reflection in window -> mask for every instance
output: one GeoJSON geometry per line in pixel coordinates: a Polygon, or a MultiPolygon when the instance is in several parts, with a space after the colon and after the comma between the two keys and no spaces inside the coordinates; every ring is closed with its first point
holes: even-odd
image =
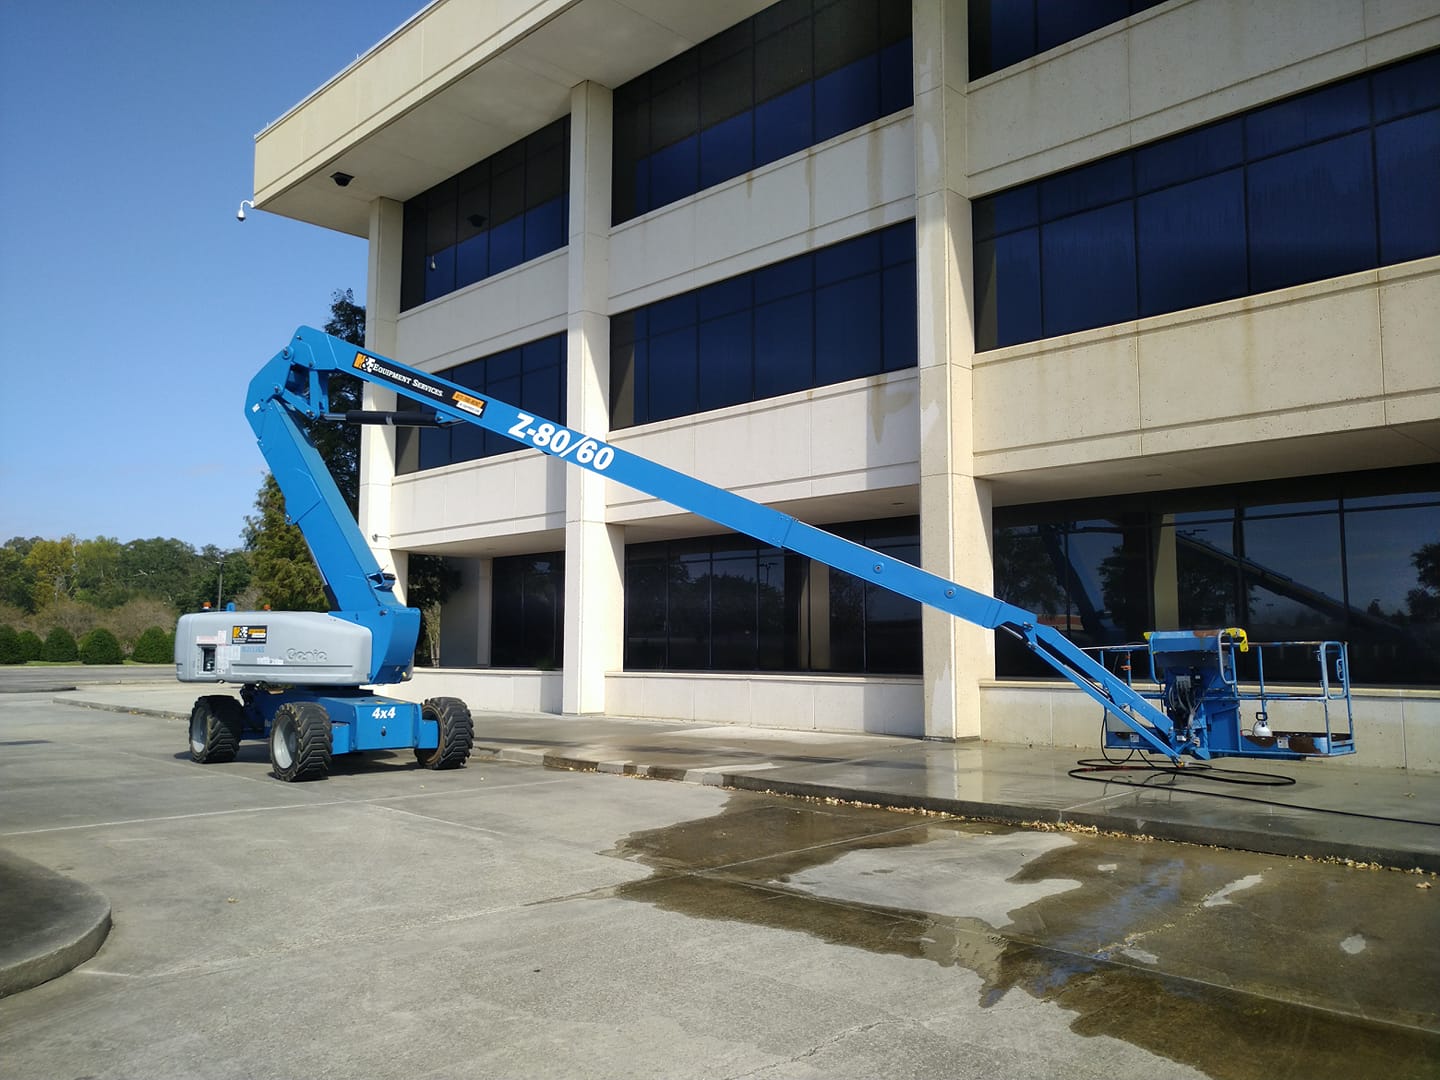
{"type": "MultiPolygon", "coordinates": [[[[562,424],[566,423],[565,390],[565,334],[558,334],[435,373],[439,377],[521,408],[541,418],[562,424]]],[[[442,427],[396,428],[396,473],[403,474],[516,451],[525,446],[506,436],[463,422],[442,427]]],[[[397,407],[402,411],[426,412],[421,402],[403,398],[397,407]]]]}
{"type": "MultiPolygon", "coordinates": [[[[1359,683],[1440,684],[1440,466],[1424,467],[1039,506],[997,509],[994,520],[995,595],[1030,611],[1083,646],[1138,641],[1146,629],[1245,627],[1253,640],[1348,640],[1353,680],[1359,683]]],[[[997,635],[997,669],[1001,675],[1046,676],[1051,672],[1005,635],[997,635]]],[[[1307,649],[1293,649],[1267,657],[1267,677],[1310,680],[1315,665],[1307,649]]]]}
{"type": "Polygon", "coordinates": [[[614,96],[613,221],[616,225],[912,105],[913,100],[909,5],[888,0],[828,0],[812,13],[810,4],[783,0],[617,89],[614,96]]]}
{"type": "Polygon", "coordinates": [[[1184,309],[1440,253],[1440,89],[1440,53],[1433,53],[1158,142],[973,202],[977,349],[989,349],[1184,309]]]}
{"type": "Polygon", "coordinates": [[[402,254],[401,310],[407,310],[564,246],[567,242],[569,187],[569,117],[565,117],[405,202],[402,254]]]}
{"type": "Polygon", "coordinates": [[[611,417],[613,429],[676,417],[915,366],[917,360],[913,220],[630,311],[611,318],[611,417]]]}
{"type": "MultiPolygon", "coordinates": [[[[839,673],[918,674],[921,666],[919,604],[803,558],[734,534],[627,546],[625,559],[625,666],[627,670],[764,671],[829,671],[839,673]]],[[[911,518],[831,526],[831,531],[913,564],[919,557],[918,520],[911,518]]]]}
{"type": "Polygon", "coordinates": [[[543,554],[494,558],[492,568],[491,660],[494,667],[525,668],[556,670],[563,664],[564,552],[552,552],[543,554]]]}

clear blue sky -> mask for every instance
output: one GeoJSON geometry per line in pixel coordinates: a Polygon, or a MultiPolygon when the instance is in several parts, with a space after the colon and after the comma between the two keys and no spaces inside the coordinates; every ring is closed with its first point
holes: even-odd
{"type": "Polygon", "coordinates": [[[323,324],[333,290],[349,288],[365,299],[366,242],[260,212],[237,224],[235,210],[253,191],[253,136],[423,7],[425,0],[253,0],[248,3],[64,0],[23,3],[0,1],[0,529],[0,541],[13,536],[174,537],[196,545],[237,546],[265,468],[242,410],[248,379],[304,324],[323,324]]]}

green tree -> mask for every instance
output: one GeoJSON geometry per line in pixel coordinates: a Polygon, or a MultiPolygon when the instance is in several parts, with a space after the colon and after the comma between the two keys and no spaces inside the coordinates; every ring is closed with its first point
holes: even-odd
{"type": "Polygon", "coordinates": [[[1412,618],[1419,620],[1440,620],[1440,541],[1423,545],[1411,555],[1411,562],[1416,568],[1419,587],[1408,591],[1407,602],[1412,618]]]}
{"type": "Polygon", "coordinates": [[[171,633],[158,626],[153,626],[146,629],[136,641],[131,658],[137,663],[170,663],[173,659],[174,653],[171,633]]]}
{"type": "Polygon", "coordinates": [[[181,603],[190,590],[191,578],[199,568],[198,556],[193,546],[175,538],[156,538],[133,540],[125,544],[120,555],[119,570],[125,585],[137,595],[160,600],[173,607],[181,603]]]}
{"type": "Polygon", "coordinates": [[[38,538],[29,539],[13,537],[0,548],[0,603],[16,607],[27,613],[34,613],[34,571],[26,562],[26,555],[38,538]]]}
{"type": "Polygon", "coordinates": [[[416,553],[409,555],[406,594],[407,605],[420,610],[422,614],[422,625],[416,651],[416,661],[423,661],[429,666],[439,666],[439,649],[441,626],[441,610],[444,603],[458,588],[461,580],[458,570],[445,557],[416,553]]]}
{"type": "Polygon", "coordinates": [[[43,642],[35,632],[28,630],[21,630],[18,636],[23,654],[23,660],[27,662],[41,659],[43,655],[43,642]]]}
{"type": "Polygon", "coordinates": [[[78,657],[78,648],[73,634],[68,630],[62,627],[56,627],[50,631],[45,641],[42,659],[46,661],[68,663],[74,662],[78,657]]]}
{"type": "MultiPolygon", "coordinates": [[[[329,610],[322,581],[299,529],[288,521],[282,493],[272,475],[267,474],[256,497],[256,514],[246,518],[245,547],[249,555],[250,581],[263,601],[275,608],[293,610],[329,610]]],[[[305,431],[326,464],[352,514],[357,513],[359,488],[359,429],[353,425],[318,421],[305,421],[305,431]]],[[[357,346],[364,346],[365,310],[349,289],[332,293],[330,317],[322,329],[357,346]]],[[[353,377],[332,374],[328,387],[331,412],[341,412],[361,408],[361,382],[353,377]]]]}
{"type": "Polygon", "coordinates": [[[191,577],[187,593],[183,598],[183,608],[191,610],[200,609],[207,601],[219,609],[238,597],[250,586],[253,575],[249,555],[244,549],[221,549],[214,545],[206,545],[196,556],[195,571],[191,577]]]}
{"type": "Polygon", "coordinates": [[[25,662],[24,648],[19,635],[14,628],[8,625],[0,625],[0,664],[7,665],[21,664],[25,662]]]}
{"type": "Polygon", "coordinates": [[[77,567],[74,535],[69,535],[58,540],[40,539],[33,544],[25,557],[25,562],[33,577],[32,596],[32,610],[41,610],[54,605],[63,598],[70,598],[74,592],[77,567]]]}
{"type": "Polygon", "coordinates": [[[283,496],[273,476],[267,473],[256,501],[256,515],[246,518],[245,537],[261,602],[280,610],[330,610],[321,578],[300,529],[287,521],[283,496]]]}
{"type": "Polygon", "coordinates": [[[97,665],[120,664],[124,662],[124,654],[118,639],[107,629],[100,627],[93,630],[84,637],[79,646],[79,655],[82,662],[87,665],[97,665]]]}
{"type": "Polygon", "coordinates": [[[122,545],[116,538],[102,537],[77,542],[75,546],[76,584],[74,595],[77,600],[104,609],[114,608],[125,602],[133,594],[122,581],[121,568],[122,545]]]}

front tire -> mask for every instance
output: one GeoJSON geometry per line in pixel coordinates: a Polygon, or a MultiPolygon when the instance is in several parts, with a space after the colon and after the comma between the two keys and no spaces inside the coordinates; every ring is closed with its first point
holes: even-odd
{"type": "Polygon", "coordinates": [[[431,749],[415,748],[415,756],[421,766],[431,769],[450,769],[462,767],[468,759],[473,745],[473,721],[467,706],[459,699],[446,697],[425,700],[422,705],[422,719],[437,722],[439,733],[438,747],[431,749]]]}
{"type": "Polygon", "coordinates": [[[225,695],[206,695],[196,700],[189,721],[189,741],[192,760],[202,764],[231,762],[235,759],[244,724],[243,708],[236,699],[225,695]]]}
{"type": "Polygon", "coordinates": [[[315,702],[292,702],[279,706],[272,723],[270,739],[270,757],[274,776],[281,781],[292,782],[325,778],[331,764],[331,724],[326,710],[315,702]]]}

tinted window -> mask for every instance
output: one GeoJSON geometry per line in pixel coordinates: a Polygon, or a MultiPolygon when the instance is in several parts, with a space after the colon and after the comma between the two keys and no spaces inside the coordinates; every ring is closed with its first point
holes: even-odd
{"type": "Polygon", "coordinates": [[[723,407],[913,366],[916,362],[916,306],[913,222],[906,222],[616,316],[611,320],[611,423],[616,428],[723,407]]]}
{"type": "Polygon", "coordinates": [[[1420,83],[1440,72],[1438,53],[1288,99],[1254,112],[973,201],[977,349],[984,350],[1244,296],[1440,253],[1440,92],[1420,83]],[[1386,122],[1371,126],[1371,98],[1376,116],[1386,122]]]}
{"type": "Polygon", "coordinates": [[[788,0],[767,9],[615,90],[612,222],[618,224],[913,104],[909,5],[883,0],[835,0],[819,5],[788,0]]]}

